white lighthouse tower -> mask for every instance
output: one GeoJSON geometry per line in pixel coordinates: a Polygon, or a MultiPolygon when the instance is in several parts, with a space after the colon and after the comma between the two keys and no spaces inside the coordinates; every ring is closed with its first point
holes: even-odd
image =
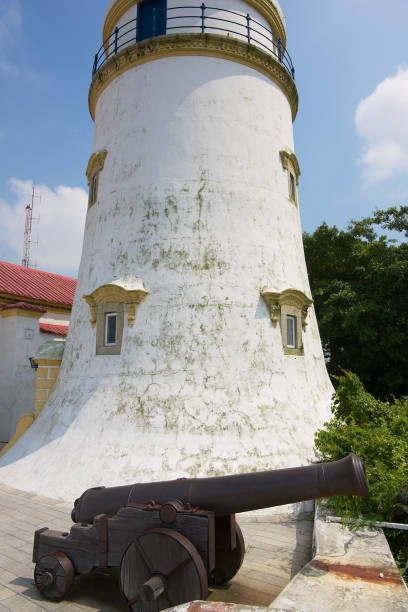
{"type": "Polygon", "coordinates": [[[314,432],[328,419],[332,389],[325,367],[304,258],[298,202],[299,167],[294,150],[292,125],[298,104],[293,67],[287,52],[284,19],[277,0],[214,0],[209,7],[197,0],[184,7],[175,0],[110,0],[103,25],[103,44],[94,60],[88,105],[95,124],[94,146],[87,170],[90,191],[82,256],[68,340],[59,379],[41,415],[17,444],[0,461],[0,479],[19,488],[71,499],[88,487],[189,476],[218,475],[305,464],[314,458],[314,432]]]}

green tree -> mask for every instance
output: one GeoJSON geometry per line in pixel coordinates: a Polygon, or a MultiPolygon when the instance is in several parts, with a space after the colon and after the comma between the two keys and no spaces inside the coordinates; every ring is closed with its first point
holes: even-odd
{"type": "Polygon", "coordinates": [[[305,254],[322,342],[328,359],[328,370],[334,381],[344,369],[357,373],[366,389],[377,398],[408,395],[408,244],[403,238],[408,236],[408,206],[400,206],[374,212],[373,216],[357,221],[351,221],[346,230],[339,230],[324,223],[311,234],[303,233],[305,254]],[[397,241],[384,234],[378,234],[379,228],[400,233],[402,241],[397,241]]]}

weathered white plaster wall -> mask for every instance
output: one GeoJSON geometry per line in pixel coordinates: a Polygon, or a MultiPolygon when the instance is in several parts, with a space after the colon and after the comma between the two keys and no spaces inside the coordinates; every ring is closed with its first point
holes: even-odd
{"type": "Polygon", "coordinates": [[[16,386],[15,387],[15,400],[12,409],[12,415],[10,421],[9,437],[12,437],[16,429],[19,420],[23,413],[34,412],[35,400],[35,391],[37,374],[35,369],[31,368],[29,357],[35,357],[37,351],[39,347],[45,340],[46,334],[42,334],[39,329],[39,323],[37,319],[22,317],[9,317],[16,319],[16,352],[15,375],[16,386]]]}
{"type": "MultiPolygon", "coordinates": [[[[29,357],[35,357],[38,348],[47,340],[60,337],[53,334],[45,334],[40,332],[38,319],[22,316],[0,317],[0,441],[5,442],[11,438],[15,431],[19,420],[22,414],[34,411],[35,402],[36,370],[30,367],[29,357]]],[[[42,323],[61,324],[69,320],[69,315],[46,312],[40,320],[42,323]]]]}
{"type": "Polygon", "coordinates": [[[40,334],[38,320],[30,317],[14,316],[4,318],[0,316],[0,441],[8,441],[14,433],[19,419],[22,413],[34,411],[35,397],[36,371],[30,367],[29,357],[34,357],[37,349],[44,340],[44,334],[40,334]]]}
{"type": "Polygon", "coordinates": [[[307,330],[303,336],[305,356],[284,356],[279,326],[274,329],[260,291],[294,288],[310,295],[302,244],[299,211],[289,199],[287,175],[281,164],[279,150],[294,147],[289,103],[279,87],[249,67],[224,60],[202,57],[171,57],[137,66],[119,76],[104,90],[97,104],[94,151],[106,148],[108,152],[99,180],[98,201],[88,212],[77,290],[61,373],[51,397],[33,426],[0,462],[0,479],[21,488],[71,500],[88,487],[187,476],[225,474],[304,464],[313,458],[313,433],[328,417],[332,388],[327,375],[313,309],[309,312],[307,330]],[[142,278],[149,293],[138,308],[132,329],[125,322],[121,355],[95,355],[96,329],[91,328],[89,308],[82,296],[111,281],[130,276],[142,278]]]}
{"type": "Polygon", "coordinates": [[[0,442],[6,442],[9,440],[12,414],[11,408],[14,402],[15,396],[15,378],[16,348],[15,317],[4,318],[0,316],[0,392],[1,396],[0,405],[0,442]]]}

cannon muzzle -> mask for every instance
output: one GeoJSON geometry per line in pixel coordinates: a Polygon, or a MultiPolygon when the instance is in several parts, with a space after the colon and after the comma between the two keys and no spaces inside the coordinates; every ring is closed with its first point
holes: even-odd
{"type": "Polygon", "coordinates": [[[88,489],[76,501],[71,515],[74,522],[91,523],[97,514],[115,514],[120,508],[132,503],[147,504],[152,501],[157,504],[163,504],[172,500],[177,500],[185,504],[214,512],[216,516],[221,516],[335,495],[350,494],[364,497],[368,494],[369,485],[362,460],[353,453],[338,461],[292,468],[216,477],[204,478],[181,479],[151,483],[141,483],[108,488],[100,487],[88,489]]]}

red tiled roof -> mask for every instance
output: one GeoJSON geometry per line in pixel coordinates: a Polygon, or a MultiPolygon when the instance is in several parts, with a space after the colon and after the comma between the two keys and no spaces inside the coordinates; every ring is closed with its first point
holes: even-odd
{"type": "Polygon", "coordinates": [[[77,281],[73,278],[51,273],[1,261],[0,262],[0,293],[15,295],[21,297],[29,298],[50,303],[72,306],[77,281]]]}
{"type": "Polygon", "coordinates": [[[68,325],[57,325],[51,324],[39,323],[40,331],[44,333],[50,333],[62,336],[67,336],[68,331],[69,327],[68,325]]]}
{"type": "Polygon", "coordinates": [[[24,302],[17,302],[17,303],[2,305],[0,306],[0,310],[4,310],[17,308],[19,309],[32,311],[44,313],[46,312],[46,309],[40,306],[31,304],[24,302]]]}

